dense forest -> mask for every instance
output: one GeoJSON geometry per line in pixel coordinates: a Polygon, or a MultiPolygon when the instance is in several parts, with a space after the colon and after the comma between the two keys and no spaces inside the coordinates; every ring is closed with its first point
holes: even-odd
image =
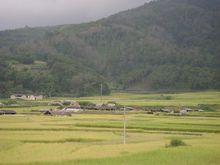
{"type": "Polygon", "coordinates": [[[0,36],[0,97],[7,96],[11,93],[18,92],[22,92],[41,93],[48,96],[52,96],[64,94],[69,94],[77,96],[85,96],[98,94],[100,91],[100,84],[103,83],[103,94],[109,94],[112,88],[116,89],[147,90],[193,90],[216,89],[220,89],[220,0],[157,0],[146,4],[138,8],[122,12],[104,19],[93,22],[76,25],[66,25],[51,27],[40,27],[36,28],[26,27],[22,29],[1,31],[0,36]]]}

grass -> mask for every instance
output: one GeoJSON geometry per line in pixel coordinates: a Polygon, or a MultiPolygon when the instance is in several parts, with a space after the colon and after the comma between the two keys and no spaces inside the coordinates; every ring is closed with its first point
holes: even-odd
{"type": "MultiPolygon", "coordinates": [[[[139,164],[150,163],[159,159],[163,163],[164,156],[169,150],[164,147],[170,140],[175,138],[184,140],[187,144],[186,149],[181,147],[179,152],[187,155],[188,150],[193,150],[193,154],[206,154],[201,152],[196,148],[203,147],[211,152],[215,151],[214,154],[218,153],[218,148],[220,145],[217,140],[220,136],[220,134],[207,133],[203,131],[199,134],[193,131],[189,134],[189,130],[185,130],[179,131],[175,129],[171,131],[152,129],[153,130],[136,131],[144,126],[151,125],[156,128],[162,128],[167,125],[185,125],[182,123],[187,123],[185,127],[191,129],[190,123],[196,128],[199,126],[203,127],[208,124],[210,132],[220,127],[218,118],[208,117],[174,117],[158,116],[138,114],[139,115],[131,114],[127,116],[128,122],[128,126],[136,123],[137,129],[128,128],[127,139],[127,145],[122,144],[122,123],[120,123],[123,116],[119,115],[100,115],[81,114],[70,117],[59,117],[29,116],[1,116],[0,125],[0,130],[1,134],[0,139],[0,154],[2,163],[29,164],[29,163],[46,164],[60,163],[61,164],[89,164],[90,162],[93,164],[116,164],[125,163],[125,160],[132,158],[131,164],[136,162],[139,164]],[[105,124],[106,128],[98,128],[91,126],[90,128],[82,127],[78,127],[78,124],[89,123],[94,123],[105,124]],[[115,123],[121,127],[113,128],[110,126],[115,123]]],[[[172,154],[167,154],[168,159],[172,159],[172,154]]],[[[182,163],[190,160],[182,158],[182,163]]],[[[199,161],[197,156],[194,161],[199,161]]],[[[216,157],[215,161],[220,161],[216,157]]]]}
{"type": "Polygon", "coordinates": [[[69,139],[57,140],[23,140],[20,142],[27,143],[63,143],[78,142],[82,143],[87,142],[99,142],[103,140],[99,139],[94,139],[78,138],[67,138],[69,139]]]}
{"type": "MultiPolygon", "coordinates": [[[[143,164],[168,165],[180,164],[181,165],[191,164],[200,165],[216,165],[220,164],[220,141],[220,128],[219,107],[220,101],[219,92],[196,92],[198,93],[168,94],[136,94],[114,93],[110,96],[104,97],[104,101],[115,101],[121,104],[125,103],[128,105],[141,105],[150,106],[167,105],[177,107],[181,104],[187,106],[198,106],[198,104],[204,104],[212,107],[213,109],[203,112],[193,112],[186,116],[172,116],[160,115],[158,116],[146,114],[143,112],[128,113],[126,116],[127,124],[126,145],[122,145],[123,119],[122,113],[112,113],[104,114],[100,113],[92,114],[85,113],[75,114],[71,117],[50,117],[32,113],[31,110],[52,108],[46,105],[53,100],[75,100],[76,98],[55,98],[39,101],[32,105],[32,102],[18,101],[19,106],[15,108],[8,107],[8,109],[16,109],[19,114],[14,116],[0,116],[0,155],[1,159],[0,164],[52,164],[103,165],[103,164],[110,165],[116,164],[125,165],[143,164]],[[178,138],[188,145],[176,147],[165,147],[173,139],[177,139],[176,143],[179,144],[178,138]]],[[[89,97],[85,98],[78,98],[76,100],[86,101],[99,102],[99,97],[89,97]]]]}
{"type": "MultiPolygon", "coordinates": [[[[105,102],[111,101],[115,101],[123,105],[127,105],[148,106],[196,106],[199,104],[219,104],[220,100],[220,92],[211,92],[207,91],[209,92],[195,92],[187,93],[167,94],[144,94],[124,93],[114,93],[109,96],[102,97],[105,102]],[[171,99],[165,99],[169,97],[171,99]]],[[[101,98],[97,97],[89,97],[85,98],[80,98],[77,100],[84,100],[94,102],[99,102],[101,98]]]]}
{"type": "MultiPolygon", "coordinates": [[[[136,165],[134,164],[143,165],[149,164],[160,165],[173,165],[177,164],[182,165],[208,165],[212,164],[212,165],[216,164],[216,165],[220,163],[218,153],[219,155],[219,150],[213,150],[209,148],[199,148],[201,147],[195,148],[185,147],[183,148],[161,149],[149,152],[145,152],[136,154],[122,156],[114,158],[89,159],[84,160],[68,161],[62,161],[62,164],[67,164],[88,165],[109,165],[113,164],[128,165],[136,165]]],[[[61,162],[47,162],[46,164],[50,165],[51,164],[61,164],[61,162]]],[[[34,164],[43,164],[40,162],[36,163],[34,164]]]]}

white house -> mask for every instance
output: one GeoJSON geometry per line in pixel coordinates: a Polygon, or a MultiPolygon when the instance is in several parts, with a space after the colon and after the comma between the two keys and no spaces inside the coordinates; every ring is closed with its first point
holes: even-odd
{"type": "Polygon", "coordinates": [[[14,94],[10,96],[11,99],[15,99],[30,100],[42,100],[43,99],[43,95],[32,95],[18,94],[14,94]]]}

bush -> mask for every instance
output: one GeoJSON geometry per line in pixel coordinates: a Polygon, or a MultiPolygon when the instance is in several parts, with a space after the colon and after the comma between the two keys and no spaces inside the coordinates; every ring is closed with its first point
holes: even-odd
{"type": "Polygon", "coordinates": [[[160,98],[160,100],[172,100],[172,96],[161,95],[160,98]]]}
{"type": "Polygon", "coordinates": [[[173,139],[169,142],[171,143],[166,147],[175,147],[182,146],[186,146],[185,142],[181,141],[183,140],[177,139],[173,139]]]}
{"type": "Polygon", "coordinates": [[[170,96],[164,96],[164,100],[172,100],[172,97],[170,96]]]}

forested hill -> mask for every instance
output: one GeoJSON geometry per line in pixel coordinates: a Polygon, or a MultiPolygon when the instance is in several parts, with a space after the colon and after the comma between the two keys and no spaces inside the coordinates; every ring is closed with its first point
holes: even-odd
{"type": "Polygon", "coordinates": [[[6,31],[0,32],[0,90],[1,95],[7,95],[16,91],[39,93],[50,95],[54,95],[62,93],[67,93],[79,96],[98,94],[100,85],[102,81],[105,95],[109,93],[109,88],[153,90],[187,90],[216,89],[220,88],[220,0],[158,0],[146,4],[138,8],[122,12],[104,19],[94,22],[76,25],[66,25],[51,27],[34,28],[26,27],[22,29],[6,31]]]}

